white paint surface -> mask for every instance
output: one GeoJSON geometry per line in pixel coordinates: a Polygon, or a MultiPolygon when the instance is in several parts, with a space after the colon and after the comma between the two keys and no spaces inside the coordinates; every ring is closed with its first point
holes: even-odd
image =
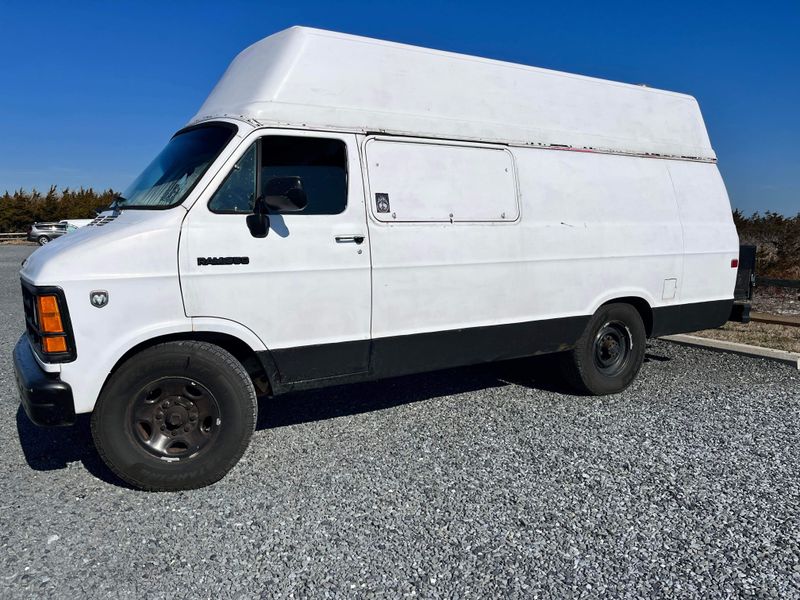
{"type": "Polygon", "coordinates": [[[246,49],[236,57],[192,121],[223,116],[242,117],[262,124],[327,129],[520,144],[555,144],[627,152],[715,159],[696,100],[687,95],[521,65],[302,27],[294,27],[269,36],[246,49]]]}
{"type": "Polygon", "coordinates": [[[256,351],[589,314],[605,301],[634,296],[654,307],[731,298],[736,274],[729,261],[738,256],[738,242],[725,189],[715,163],[527,147],[512,144],[569,144],[629,152],[674,154],[714,158],[695,100],[686,96],[485,60],[295,27],[252,46],[236,59],[197,116],[234,115],[239,132],[202,177],[182,205],[168,210],[129,210],[102,227],[85,227],[32,253],[21,273],[33,285],[57,285],[64,289],[75,334],[78,360],[60,365],[43,365],[72,386],[78,412],[90,412],[107,375],[119,359],[138,343],[167,334],[206,330],[236,336],[256,351]],[[273,134],[331,136],[346,142],[348,159],[348,207],[341,215],[279,215],[266,239],[252,238],[242,215],[211,214],[206,204],[241,155],[258,136],[273,134]],[[249,265],[198,267],[196,258],[218,256],[249,256],[249,265]],[[379,129],[413,136],[403,141],[371,141],[363,132],[379,129]],[[375,212],[375,192],[389,193],[395,220],[375,212]],[[88,302],[91,290],[108,290],[109,305],[99,310],[88,302]],[[336,243],[336,236],[364,235],[364,244],[336,243]],[[431,141],[431,137],[456,137],[460,142],[431,141]],[[666,294],[664,280],[676,282],[666,294]]]}

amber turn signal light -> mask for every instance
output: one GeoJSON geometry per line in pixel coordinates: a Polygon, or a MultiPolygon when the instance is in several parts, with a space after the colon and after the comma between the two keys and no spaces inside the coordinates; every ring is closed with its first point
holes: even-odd
{"type": "MultiPolygon", "coordinates": [[[[42,333],[63,333],[63,326],[56,296],[52,295],[45,295],[37,297],[38,309],[38,324],[42,333]]],[[[52,350],[55,351],[66,351],[65,341],[61,338],[61,344],[64,345],[64,350],[52,350]]]]}
{"type": "Polygon", "coordinates": [[[66,352],[67,348],[66,339],[63,337],[43,337],[42,340],[43,350],[48,353],[53,353],[66,352]]]}

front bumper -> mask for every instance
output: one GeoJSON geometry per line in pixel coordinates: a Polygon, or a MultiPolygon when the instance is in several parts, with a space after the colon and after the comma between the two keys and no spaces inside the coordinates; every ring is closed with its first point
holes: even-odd
{"type": "Polygon", "coordinates": [[[36,360],[26,335],[23,335],[18,341],[13,352],[14,365],[17,384],[22,404],[26,413],[32,422],[41,426],[53,426],[72,425],[76,419],[71,386],[60,379],[58,375],[45,372],[36,360]]]}

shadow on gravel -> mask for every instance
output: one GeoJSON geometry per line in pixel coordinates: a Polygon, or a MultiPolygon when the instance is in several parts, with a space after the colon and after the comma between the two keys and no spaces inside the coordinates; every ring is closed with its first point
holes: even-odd
{"type": "Polygon", "coordinates": [[[562,373],[562,368],[559,363],[561,359],[560,355],[551,354],[497,363],[489,367],[495,370],[498,377],[503,381],[532,389],[574,396],[583,394],[578,392],[567,384],[562,373]]]}
{"type": "Polygon", "coordinates": [[[19,439],[26,461],[31,468],[38,471],[50,471],[68,468],[70,464],[79,461],[91,474],[105,482],[124,487],[130,487],[107,468],[95,450],[91,435],[88,415],[79,415],[74,426],[69,427],[49,428],[39,427],[33,424],[20,406],[17,411],[16,420],[19,439]]]}
{"type": "Polygon", "coordinates": [[[344,385],[318,390],[291,393],[275,398],[266,398],[260,401],[257,426],[257,430],[305,423],[381,410],[401,405],[485,389],[504,387],[513,384],[535,389],[570,394],[575,393],[562,384],[552,356],[543,356],[406,376],[365,383],[344,385]]]}
{"type": "Polygon", "coordinates": [[[648,352],[645,354],[644,361],[645,363],[654,361],[659,362],[664,362],[672,360],[670,357],[658,355],[648,352]]]}

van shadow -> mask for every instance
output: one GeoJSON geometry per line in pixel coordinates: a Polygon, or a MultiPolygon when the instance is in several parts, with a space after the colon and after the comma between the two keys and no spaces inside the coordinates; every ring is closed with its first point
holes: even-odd
{"type": "Polygon", "coordinates": [[[50,428],[40,427],[32,423],[20,405],[15,416],[19,440],[27,464],[36,471],[51,471],[69,468],[72,463],[81,462],[85,469],[100,480],[119,486],[130,488],[128,484],[119,478],[105,465],[95,449],[91,435],[89,415],[79,415],[74,426],[50,428]]]}
{"type": "Polygon", "coordinates": [[[570,394],[574,393],[560,379],[557,369],[553,369],[554,359],[550,356],[542,356],[385,379],[372,382],[344,385],[315,390],[289,393],[275,398],[265,398],[259,401],[259,413],[256,430],[261,430],[324,420],[382,410],[397,406],[486,389],[504,387],[511,384],[547,391],[570,394]]]}
{"type": "Polygon", "coordinates": [[[278,214],[269,214],[270,222],[269,229],[277,235],[282,238],[288,237],[290,233],[288,228],[282,215],[278,214]]]}
{"type": "MultiPolygon", "coordinates": [[[[260,400],[256,430],[262,430],[319,421],[381,410],[397,406],[486,389],[503,387],[513,384],[541,390],[572,394],[559,380],[552,367],[552,357],[537,357],[394,378],[371,382],[338,386],[302,392],[296,392],[277,397],[260,400]]],[[[23,453],[28,465],[36,471],[54,471],[68,468],[78,461],[93,475],[104,482],[127,488],[131,487],[113,473],[103,462],[94,447],[91,434],[89,415],[80,415],[72,427],[45,428],[34,425],[20,406],[16,414],[17,431],[23,453]]]]}
{"type": "Polygon", "coordinates": [[[666,356],[655,354],[651,352],[645,352],[644,363],[653,362],[667,362],[671,360],[671,358],[666,356]]]}

